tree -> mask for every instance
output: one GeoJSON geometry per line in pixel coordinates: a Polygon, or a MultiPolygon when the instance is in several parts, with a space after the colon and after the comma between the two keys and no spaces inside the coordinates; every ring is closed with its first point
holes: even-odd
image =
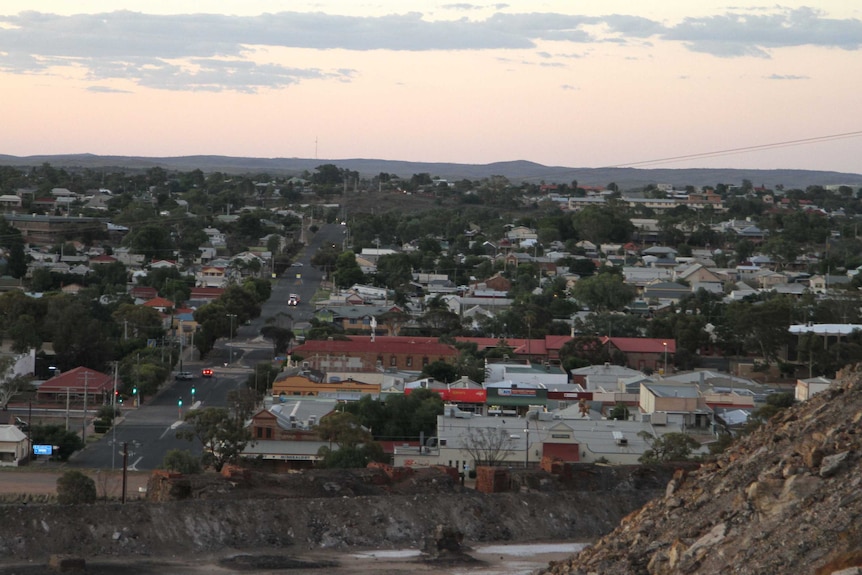
{"type": "Polygon", "coordinates": [[[251,439],[251,435],[238,418],[231,417],[226,408],[209,407],[204,409],[190,411],[185,417],[185,421],[191,425],[191,429],[182,430],[176,434],[178,438],[193,441],[197,439],[201,444],[204,450],[202,462],[205,466],[210,466],[220,472],[224,465],[238,460],[242,451],[251,439]]]}
{"type": "Polygon", "coordinates": [[[66,461],[76,451],[83,447],[83,443],[78,434],[73,431],[67,431],[62,425],[37,425],[30,428],[31,441],[35,445],[51,445],[59,447],[54,452],[53,457],[61,461],[66,461]]]}
{"type": "Polygon", "coordinates": [[[456,367],[449,363],[439,360],[437,360],[428,364],[423,367],[422,374],[441,382],[448,383],[455,381],[458,377],[458,372],[456,367]]]}
{"type": "Polygon", "coordinates": [[[0,360],[0,408],[5,409],[10,399],[30,386],[30,378],[22,375],[16,375],[14,372],[14,359],[10,357],[2,357],[0,360]]]}
{"type": "Polygon", "coordinates": [[[505,428],[491,427],[470,427],[467,432],[464,443],[464,449],[474,461],[474,466],[486,465],[493,466],[501,464],[514,450],[514,439],[505,428]]]}
{"type": "Polygon", "coordinates": [[[612,420],[619,420],[624,421],[628,420],[629,416],[629,412],[628,408],[625,404],[621,403],[617,403],[612,409],[609,414],[608,418],[612,420]]]}
{"type": "Polygon", "coordinates": [[[608,311],[620,311],[636,297],[636,288],[632,285],[626,283],[620,275],[611,273],[601,273],[580,280],[572,287],[572,296],[595,312],[608,311]]]}
{"type": "Polygon", "coordinates": [[[365,467],[370,461],[385,461],[386,459],[381,446],[373,440],[371,432],[360,424],[358,417],[352,413],[346,412],[335,412],[323,418],[315,429],[321,439],[330,442],[330,446],[322,446],[317,453],[322,457],[321,466],[342,468],[355,467],[365,467]],[[332,443],[336,445],[337,449],[331,448],[332,443]]]}
{"type": "Polygon", "coordinates": [[[333,279],[337,287],[348,287],[358,283],[363,283],[365,279],[364,274],[356,261],[354,251],[347,251],[340,254],[336,261],[333,279]]]}
{"type": "Polygon", "coordinates": [[[5,273],[15,278],[22,278],[26,274],[27,268],[27,257],[24,251],[25,242],[21,233],[18,229],[9,224],[5,218],[0,217],[0,246],[7,251],[5,267],[5,273]]]}
{"type": "Polygon", "coordinates": [[[644,464],[667,462],[685,461],[689,459],[692,452],[700,447],[700,443],[692,437],[684,433],[672,432],[656,437],[647,431],[642,431],[637,434],[642,438],[649,447],[638,460],[644,464]]]}
{"type": "Polygon", "coordinates": [[[202,472],[202,468],[200,458],[196,457],[186,450],[173,449],[167,452],[160,466],[163,469],[184,474],[198,474],[202,472]]]}
{"type": "Polygon", "coordinates": [[[97,492],[95,482],[91,478],[79,471],[75,470],[69,470],[59,477],[57,481],[57,489],[58,503],[63,505],[78,504],[90,504],[95,503],[97,496],[97,492]]]}
{"type": "Polygon", "coordinates": [[[294,334],[292,330],[274,325],[265,325],[260,330],[260,334],[265,338],[270,339],[273,343],[273,350],[275,354],[282,354],[286,352],[291,340],[294,338],[294,334]]]}

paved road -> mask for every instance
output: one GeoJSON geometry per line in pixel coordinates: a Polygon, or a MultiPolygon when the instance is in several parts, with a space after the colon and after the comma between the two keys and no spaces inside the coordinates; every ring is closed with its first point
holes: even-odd
{"type": "Polygon", "coordinates": [[[74,467],[96,469],[122,469],[124,444],[128,452],[129,469],[135,471],[152,470],[158,468],[167,452],[173,449],[188,450],[195,455],[201,455],[200,444],[176,438],[177,431],[183,426],[183,416],[191,409],[211,406],[226,407],[228,393],[244,386],[256,363],[272,361],[273,355],[272,344],[259,337],[260,330],[270,317],[289,327],[310,320],[313,313],[312,298],[319,287],[323,274],[310,264],[311,257],[322,245],[342,243],[345,228],[337,224],[322,225],[296,261],[302,265],[291,267],[274,283],[270,299],[262,307],[261,316],[238,329],[236,337],[231,341],[220,340],[204,361],[193,359],[194,350],[187,348],[182,368],[197,375],[192,381],[173,381],[152,398],[146,398],[142,406],[124,406],[121,421],[107,434],[73,456],[68,465],[74,467]],[[291,293],[299,294],[301,303],[295,307],[286,305],[291,293]],[[212,367],[215,373],[213,378],[199,377],[202,367],[212,367]]]}

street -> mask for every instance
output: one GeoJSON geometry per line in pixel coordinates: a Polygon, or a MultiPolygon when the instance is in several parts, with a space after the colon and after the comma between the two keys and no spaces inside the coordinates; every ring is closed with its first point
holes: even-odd
{"type": "Polygon", "coordinates": [[[273,345],[259,336],[260,329],[272,318],[281,319],[286,328],[309,321],[313,314],[312,299],[322,280],[322,272],[311,266],[310,259],[322,245],[341,244],[345,227],[335,224],[324,224],[297,258],[298,265],[291,267],[274,282],[271,297],[262,307],[261,316],[240,327],[232,341],[220,340],[204,361],[196,360],[196,350],[185,349],[183,368],[194,375],[194,379],[168,382],[155,397],[145,399],[141,406],[123,406],[119,422],[106,434],[95,441],[89,442],[85,449],[73,455],[68,465],[72,467],[94,469],[121,469],[124,444],[128,453],[128,470],[146,471],[158,468],[167,452],[174,449],[187,450],[198,456],[203,452],[199,444],[175,438],[188,410],[206,407],[229,407],[227,397],[229,392],[241,388],[257,363],[273,361],[273,345]],[[300,305],[288,307],[287,302],[291,293],[299,294],[300,305]],[[213,378],[200,377],[201,371],[205,366],[214,370],[213,378]]]}

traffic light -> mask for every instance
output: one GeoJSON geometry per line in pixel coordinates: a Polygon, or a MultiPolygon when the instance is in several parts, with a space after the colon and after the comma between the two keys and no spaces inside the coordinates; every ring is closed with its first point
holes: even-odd
{"type": "Polygon", "coordinates": [[[181,407],[182,407],[183,404],[183,400],[182,399],[178,399],[178,406],[181,407]]]}
{"type": "Polygon", "coordinates": [[[192,386],[191,391],[191,395],[194,396],[196,391],[194,386],[193,388],[192,386]]]}
{"type": "Polygon", "coordinates": [[[135,395],[137,394],[137,387],[135,387],[137,386],[133,387],[132,394],[135,395]]]}

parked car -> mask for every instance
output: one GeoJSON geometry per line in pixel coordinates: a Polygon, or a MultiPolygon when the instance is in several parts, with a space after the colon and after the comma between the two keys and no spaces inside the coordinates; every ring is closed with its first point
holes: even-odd
{"type": "Polygon", "coordinates": [[[300,299],[298,295],[299,294],[290,294],[287,304],[288,303],[289,306],[297,306],[299,303],[300,299]]]}
{"type": "Polygon", "coordinates": [[[209,368],[204,368],[201,373],[203,378],[204,377],[209,378],[213,377],[213,370],[209,368]]]}
{"type": "Polygon", "coordinates": [[[181,371],[176,373],[175,378],[177,380],[190,380],[194,379],[194,375],[190,372],[185,371],[181,371]]]}

